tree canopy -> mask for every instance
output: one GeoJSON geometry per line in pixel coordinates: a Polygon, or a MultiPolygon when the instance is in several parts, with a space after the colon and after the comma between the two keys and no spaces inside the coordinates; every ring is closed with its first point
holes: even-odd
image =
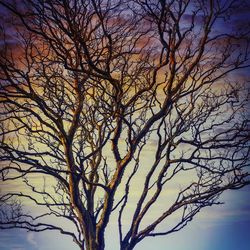
{"type": "Polygon", "coordinates": [[[81,249],[94,250],[105,250],[105,231],[112,220],[112,226],[116,225],[121,249],[126,250],[132,249],[141,241],[147,237],[166,235],[181,230],[202,208],[219,203],[218,196],[227,189],[237,189],[249,184],[249,89],[247,77],[239,77],[238,73],[249,67],[249,26],[243,26],[243,20],[237,20],[242,26],[233,27],[235,15],[245,7],[245,1],[187,0],[77,0],[24,0],[20,2],[0,0],[4,15],[0,61],[0,109],[1,115],[0,170],[2,183],[19,183],[17,188],[2,190],[0,212],[0,229],[23,228],[33,231],[56,230],[71,237],[81,249]],[[40,208],[39,215],[28,214],[21,204],[29,201],[40,208]],[[174,224],[165,223],[174,216],[174,224]],[[65,223],[59,223],[60,217],[65,223]]]}

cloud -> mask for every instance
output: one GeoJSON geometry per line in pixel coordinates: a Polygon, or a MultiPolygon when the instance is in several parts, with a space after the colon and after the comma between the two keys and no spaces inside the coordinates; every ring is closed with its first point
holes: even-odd
{"type": "Polygon", "coordinates": [[[26,237],[27,240],[33,247],[37,249],[38,248],[38,244],[35,240],[35,233],[31,232],[30,231],[27,235],[27,239],[26,237]]]}

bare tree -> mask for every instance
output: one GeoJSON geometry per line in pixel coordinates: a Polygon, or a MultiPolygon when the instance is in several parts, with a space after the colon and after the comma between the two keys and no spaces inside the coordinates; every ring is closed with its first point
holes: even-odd
{"type": "Polygon", "coordinates": [[[133,0],[129,1],[115,0],[26,0],[19,2],[2,0],[1,5],[8,17],[3,26],[0,61],[1,141],[1,180],[9,185],[20,180],[24,187],[11,191],[3,190],[1,198],[0,229],[22,228],[34,231],[55,230],[72,237],[75,243],[82,249],[100,250],[105,248],[105,232],[111,220],[116,221],[121,250],[132,249],[141,241],[147,237],[166,235],[182,229],[204,207],[219,203],[218,198],[224,190],[240,188],[249,183],[249,124],[247,107],[249,92],[246,79],[237,77],[236,71],[249,67],[249,34],[247,28],[233,30],[230,24],[236,10],[244,7],[244,1],[188,0],[133,0]],[[29,214],[22,207],[20,201],[25,204],[26,199],[41,207],[39,215],[29,214]],[[60,218],[72,225],[73,231],[58,222],[60,218]],[[174,225],[167,223],[173,215],[176,219],[174,225]],[[177,189],[175,196],[168,193],[177,189]],[[227,25],[223,32],[220,25],[227,25]]]}

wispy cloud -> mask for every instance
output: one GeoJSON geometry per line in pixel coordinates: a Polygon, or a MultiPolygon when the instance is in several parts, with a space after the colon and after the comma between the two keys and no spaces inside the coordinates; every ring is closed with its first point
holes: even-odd
{"type": "Polygon", "coordinates": [[[36,249],[38,249],[38,244],[36,240],[35,239],[35,233],[31,232],[30,231],[27,235],[26,240],[27,238],[28,243],[29,243],[36,249]]]}

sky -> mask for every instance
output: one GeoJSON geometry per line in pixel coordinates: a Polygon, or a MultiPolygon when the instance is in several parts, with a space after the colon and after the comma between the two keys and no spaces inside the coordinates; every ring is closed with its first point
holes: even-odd
{"type": "MultiPolygon", "coordinates": [[[[209,207],[200,212],[188,226],[179,232],[160,238],[151,238],[144,241],[137,246],[134,250],[150,250],[154,249],[159,250],[234,250],[245,250],[249,249],[250,243],[250,239],[249,235],[250,229],[250,187],[248,186],[241,190],[229,191],[223,194],[220,200],[225,202],[225,204],[213,207],[209,207]]],[[[52,250],[56,249],[65,250],[78,250],[77,246],[72,242],[71,238],[55,233],[48,232],[40,233],[29,232],[17,230],[2,231],[0,233],[0,250],[52,250]]],[[[107,250],[116,250],[112,237],[113,232],[107,232],[107,250]]]]}
{"type": "MultiPolygon", "coordinates": [[[[136,250],[169,250],[232,250],[246,250],[250,248],[250,239],[249,235],[250,229],[250,187],[246,187],[240,190],[228,191],[221,196],[220,200],[226,204],[206,208],[201,211],[187,226],[179,232],[159,238],[150,238],[137,245],[136,250]]],[[[36,233],[23,230],[12,229],[14,230],[0,230],[0,250],[52,250],[56,249],[65,250],[77,250],[78,248],[69,237],[61,235],[57,233],[49,232],[36,233]]],[[[113,236],[116,232],[111,228],[107,233],[107,250],[117,250],[113,236]]],[[[246,18],[247,14],[243,11],[242,15],[239,14],[238,20],[246,18]]]]}

